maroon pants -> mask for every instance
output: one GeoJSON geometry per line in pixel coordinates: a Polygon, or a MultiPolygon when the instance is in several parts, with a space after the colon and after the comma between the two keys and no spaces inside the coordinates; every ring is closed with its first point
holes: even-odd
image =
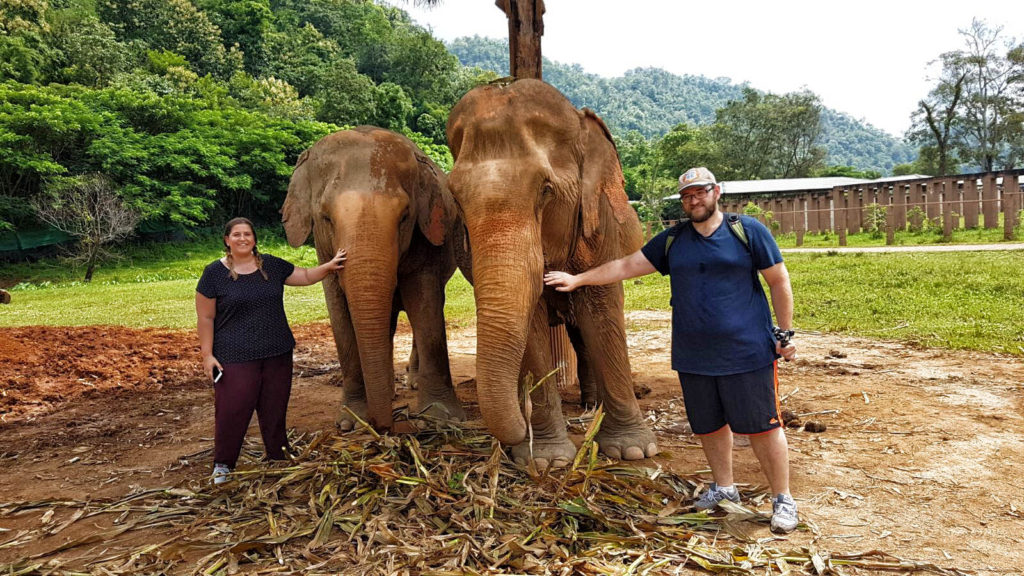
{"type": "Polygon", "coordinates": [[[214,463],[224,464],[233,469],[236,465],[253,412],[256,411],[267,457],[272,460],[283,460],[288,447],[286,433],[286,411],[290,395],[292,376],[292,352],[281,355],[242,363],[223,364],[223,376],[215,386],[215,428],[214,463]]]}

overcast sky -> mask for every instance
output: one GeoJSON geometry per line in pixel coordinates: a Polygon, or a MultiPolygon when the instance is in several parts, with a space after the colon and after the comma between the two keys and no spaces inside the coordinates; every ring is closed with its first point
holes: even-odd
{"type": "MultiPolygon", "coordinates": [[[[787,0],[768,1],[690,0],[546,0],[542,49],[544,57],[561,63],[578,63],[588,72],[614,78],[635,67],[658,67],[674,73],[730,78],[734,83],[749,82],[752,87],[780,94],[806,87],[820,97],[824,105],[862,120],[899,137],[909,126],[909,116],[931,87],[935,69],[927,66],[942,53],[964,47],[958,30],[969,28],[972,18],[983,20],[993,27],[1003,25],[1003,37],[1024,40],[1024,0],[866,0],[846,2],[787,0]]],[[[492,0],[445,0],[435,8],[416,7],[411,0],[386,0],[408,11],[415,21],[432,30],[436,38],[446,40],[475,35],[507,39],[507,20],[492,0]]]]}

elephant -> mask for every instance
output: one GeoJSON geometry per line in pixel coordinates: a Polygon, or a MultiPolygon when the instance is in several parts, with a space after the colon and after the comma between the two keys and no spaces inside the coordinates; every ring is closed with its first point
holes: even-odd
{"type": "Polygon", "coordinates": [[[463,239],[462,225],[443,171],[406,137],[381,128],[362,126],[326,135],[299,156],[281,212],[287,239],[292,247],[303,245],[312,230],[318,259],[323,263],[343,247],[348,252],[344,269],[324,279],[324,291],[343,378],[343,405],[337,423],[342,431],[353,429],[357,422],[346,408],[378,430],[394,430],[392,403],[394,393],[393,340],[399,310],[406,311],[413,334],[411,385],[417,389],[417,409],[436,417],[463,421],[466,416],[453,388],[448,357],[444,315],[445,285],[455,270],[455,238],[463,239]]]}
{"type": "Polygon", "coordinates": [[[634,394],[626,343],[622,284],[586,287],[569,295],[543,287],[544,270],[563,270],[575,274],[638,250],[642,237],[639,221],[625,194],[623,176],[615,146],[604,122],[590,110],[578,110],[558,90],[537,79],[521,79],[476,87],[463,96],[451,111],[446,131],[455,162],[448,180],[469,237],[477,318],[477,385],[479,406],[487,428],[502,443],[512,447],[513,457],[520,462],[534,461],[537,466],[564,465],[574,457],[575,449],[567,433],[557,388],[552,382],[535,387],[529,402],[531,418],[528,430],[520,384],[529,372],[535,380],[551,371],[550,326],[565,322],[580,364],[580,380],[593,380],[606,415],[596,439],[606,456],[634,461],[657,454],[656,438],[645,423],[634,394]]]}

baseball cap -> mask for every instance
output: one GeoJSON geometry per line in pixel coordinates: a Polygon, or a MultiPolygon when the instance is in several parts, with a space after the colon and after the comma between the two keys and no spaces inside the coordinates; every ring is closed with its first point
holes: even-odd
{"type": "Polygon", "coordinates": [[[677,191],[681,191],[687,188],[708,185],[708,184],[715,185],[717,184],[715,177],[706,167],[696,167],[688,170],[682,174],[679,178],[677,191]]]}

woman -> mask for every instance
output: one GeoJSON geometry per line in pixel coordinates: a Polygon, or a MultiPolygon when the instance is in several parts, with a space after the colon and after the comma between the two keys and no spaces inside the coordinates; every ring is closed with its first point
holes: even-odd
{"type": "Polygon", "coordinates": [[[257,412],[262,437],[268,460],[286,459],[287,442],[285,421],[292,376],[292,352],[295,342],[286,319],[283,302],[283,286],[307,286],[320,281],[330,273],[344,268],[345,250],[339,250],[331,260],[314,268],[297,267],[282,259],[259,253],[253,224],[246,218],[235,218],[226,223],[223,240],[227,255],[206,266],[197,286],[196,305],[203,370],[214,381],[215,399],[215,436],[213,482],[219,484],[225,482],[236,464],[253,410],[257,412]]]}

